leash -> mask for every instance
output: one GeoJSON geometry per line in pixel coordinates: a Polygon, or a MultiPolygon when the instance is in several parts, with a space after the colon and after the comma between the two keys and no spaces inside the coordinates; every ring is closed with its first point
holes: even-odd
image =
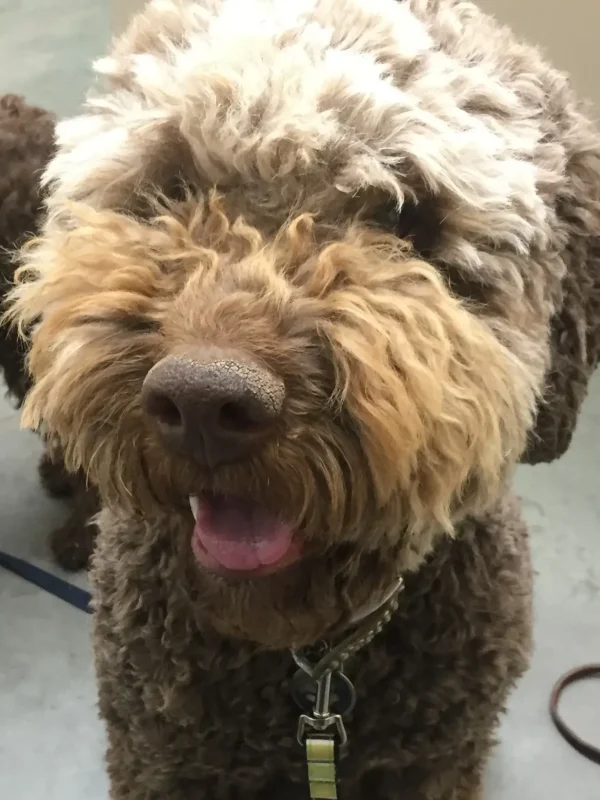
{"type": "Polygon", "coordinates": [[[333,647],[324,642],[312,647],[292,651],[292,657],[299,668],[292,680],[292,696],[303,713],[299,717],[297,732],[297,741],[305,750],[311,800],[338,800],[336,762],[337,756],[343,752],[348,740],[343,718],[354,708],[356,697],[354,686],[343,671],[346,660],[373,640],[390,620],[399,603],[398,596],[404,581],[400,578],[378,607],[356,623],[354,630],[339,643],[333,647]]]}
{"type": "Polygon", "coordinates": [[[0,567],[1,567],[76,608],[87,613],[92,613],[90,593],[68,582],[57,576],[22,559],[0,551],[0,567]]]}
{"type": "Polygon", "coordinates": [[[591,664],[570,670],[557,681],[552,690],[549,709],[552,721],[563,738],[576,750],[587,759],[600,765],[600,747],[591,744],[580,737],[567,725],[559,712],[559,705],[563,692],[568,686],[581,680],[600,677],[600,664],[591,664]]]}

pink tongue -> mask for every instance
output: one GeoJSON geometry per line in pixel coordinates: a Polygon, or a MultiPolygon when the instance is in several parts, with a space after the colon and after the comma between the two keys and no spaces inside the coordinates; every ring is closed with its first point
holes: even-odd
{"type": "Polygon", "coordinates": [[[213,499],[200,501],[194,532],[195,536],[210,556],[226,569],[234,571],[250,571],[274,564],[284,557],[292,545],[293,529],[268,513],[245,501],[237,498],[215,498],[213,499]]]}

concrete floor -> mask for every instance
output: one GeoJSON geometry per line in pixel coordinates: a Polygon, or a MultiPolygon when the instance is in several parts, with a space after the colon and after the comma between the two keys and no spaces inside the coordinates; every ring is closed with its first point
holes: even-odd
{"type": "MultiPolygon", "coordinates": [[[[569,667],[600,659],[600,375],[595,380],[572,450],[560,463],[547,467],[521,468],[517,482],[531,527],[537,576],[536,599],[537,649],[532,668],[511,700],[499,747],[489,769],[487,800],[598,800],[600,796],[600,768],[584,760],[561,740],[552,728],[546,708],[552,682],[569,667]]],[[[8,800],[107,800],[108,790],[102,764],[103,733],[95,713],[95,695],[89,644],[89,618],[0,569],[0,798],[8,800]]],[[[101,54],[109,37],[107,2],[92,0],[0,0],[0,92],[17,92],[64,115],[76,111],[89,80],[89,60],[101,54]]],[[[48,500],[39,489],[35,468],[40,445],[34,437],[18,430],[18,419],[7,403],[0,402],[0,548],[50,567],[44,535],[65,513],[60,504],[48,500]]],[[[564,701],[564,713],[582,735],[600,744],[600,680],[570,691],[564,701]]]]}

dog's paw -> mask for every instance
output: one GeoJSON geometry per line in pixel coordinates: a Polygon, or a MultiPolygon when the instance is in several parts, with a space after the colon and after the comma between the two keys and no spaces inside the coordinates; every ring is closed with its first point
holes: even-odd
{"type": "Polygon", "coordinates": [[[74,515],[62,526],[54,530],[50,536],[50,547],[54,558],[59,565],[67,571],[74,572],[88,568],[93,551],[97,530],[95,525],[74,515]]]}
{"type": "Polygon", "coordinates": [[[42,485],[46,491],[50,496],[60,498],[72,496],[74,489],[72,477],[66,472],[62,463],[54,461],[47,453],[43,453],[38,466],[38,471],[42,485]]]}

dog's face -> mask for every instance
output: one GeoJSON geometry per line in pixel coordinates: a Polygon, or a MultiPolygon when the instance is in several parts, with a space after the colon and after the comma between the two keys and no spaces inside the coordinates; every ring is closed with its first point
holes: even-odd
{"type": "MultiPolygon", "coordinates": [[[[466,196],[452,227],[442,230],[443,175],[434,201],[418,176],[445,153],[441,140],[422,147],[424,117],[403,89],[396,87],[392,61],[410,62],[428,49],[428,37],[408,13],[391,6],[364,40],[342,49],[352,23],[360,28],[369,14],[350,4],[359,20],[337,21],[326,37],[317,12],[312,27],[285,19],[255,39],[250,59],[244,25],[217,11],[209,31],[203,16],[160,3],[142,19],[103,66],[117,87],[84,116],[59,127],[59,154],[48,171],[54,185],[45,232],[28,252],[15,307],[24,325],[37,318],[30,363],[36,383],[27,403],[26,422],[60,439],[70,467],[83,467],[116,513],[167,526],[202,598],[202,612],[222,632],[273,646],[307,643],[378,601],[403,571],[418,566],[440,533],[493,502],[525,444],[545,361],[544,316],[526,286],[516,298],[511,282],[498,280],[483,303],[441,256],[464,253],[477,204],[498,223],[493,236],[521,237],[535,223],[514,218],[487,178],[486,202],[466,196]],[[380,63],[374,41],[388,41],[388,63],[380,63]],[[219,26],[228,26],[228,49],[219,49],[219,26]],[[397,28],[398,13],[412,26],[410,36],[397,28]]],[[[508,159],[502,185],[523,193],[527,172],[508,159]]],[[[482,140],[471,157],[491,174],[498,151],[482,140]]]]}

